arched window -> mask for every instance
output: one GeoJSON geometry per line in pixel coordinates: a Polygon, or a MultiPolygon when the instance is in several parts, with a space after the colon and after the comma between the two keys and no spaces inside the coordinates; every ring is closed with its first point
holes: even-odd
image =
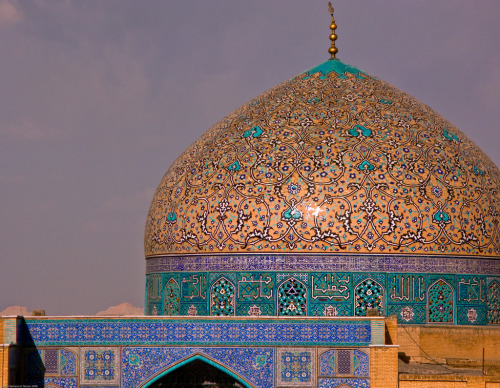
{"type": "Polygon", "coordinates": [[[221,367],[217,367],[208,362],[206,362],[202,359],[196,358],[152,381],[146,385],[149,388],[161,388],[190,387],[201,388],[209,386],[220,387],[250,387],[250,385],[242,381],[238,380],[234,374],[227,372],[221,367]]]}
{"type": "Polygon", "coordinates": [[[170,278],[165,284],[164,295],[164,315],[172,316],[173,315],[179,315],[180,301],[180,288],[178,282],[174,278],[170,278]]]}
{"type": "Polygon", "coordinates": [[[428,301],[427,305],[428,315],[428,323],[443,323],[454,324],[454,294],[453,289],[447,282],[442,279],[439,279],[428,288],[428,301]]]}
{"type": "Polygon", "coordinates": [[[278,289],[278,305],[277,307],[278,315],[283,316],[303,316],[307,315],[307,291],[305,285],[296,279],[292,277],[281,283],[278,289]]]}
{"type": "Polygon", "coordinates": [[[487,297],[488,317],[488,324],[493,324],[497,325],[500,324],[500,284],[496,281],[492,281],[488,287],[487,297]]]}
{"type": "Polygon", "coordinates": [[[378,315],[384,316],[384,289],[382,285],[376,281],[370,278],[368,278],[359,283],[355,288],[354,293],[354,310],[356,316],[366,316],[369,308],[378,310],[378,315]]]}
{"type": "Polygon", "coordinates": [[[233,316],[235,313],[235,288],[233,284],[229,280],[224,277],[220,277],[218,281],[213,284],[211,288],[210,299],[210,315],[221,316],[233,316]]]}

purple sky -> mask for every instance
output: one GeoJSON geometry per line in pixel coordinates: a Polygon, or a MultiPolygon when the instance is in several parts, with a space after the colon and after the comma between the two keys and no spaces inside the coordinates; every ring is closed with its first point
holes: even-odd
{"type": "MultiPolygon", "coordinates": [[[[122,302],[143,306],[145,263],[143,253],[143,230],[149,204],[157,184],[175,158],[213,124],[239,106],[277,84],[328,59],[330,21],[326,1],[282,0],[218,1],[152,0],[18,1],[0,0],[0,311],[11,305],[22,305],[54,315],[91,314],[122,302]]],[[[426,103],[458,127],[500,165],[500,141],[498,120],[500,108],[500,0],[428,0],[412,1],[390,0],[336,0],[334,4],[337,24],[339,58],[389,82],[426,103]]]]}

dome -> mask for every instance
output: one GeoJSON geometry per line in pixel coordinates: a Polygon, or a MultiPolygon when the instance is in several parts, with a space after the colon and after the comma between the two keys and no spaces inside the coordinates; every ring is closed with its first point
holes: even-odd
{"type": "Polygon", "coordinates": [[[254,99],[217,123],[177,159],[162,179],[151,203],[145,231],[145,254],[147,258],[163,256],[182,257],[193,255],[290,254],[417,256],[496,258],[500,257],[500,245],[498,225],[500,176],[498,169],[484,153],[459,130],[427,106],[391,85],[333,58],[275,87],[254,99]]]}

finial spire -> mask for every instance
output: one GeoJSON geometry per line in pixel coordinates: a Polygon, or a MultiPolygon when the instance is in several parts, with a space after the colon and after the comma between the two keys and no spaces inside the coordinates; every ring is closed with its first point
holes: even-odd
{"type": "Polygon", "coordinates": [[[329,59],[335,59],[335,56],[338,51],[338,50],[335,45],[335,42],[338,36],[335,33],[337,26],[335,23],[334,16],[333,17],[334,9],[330,1],[328,4],[330,15],[331,13],[332,21],[330,26],[331,32],[331,33],[329,37],[331,41],[331,46],[328,50],[329,54],[330,52],[331,58],[329,59]]]}

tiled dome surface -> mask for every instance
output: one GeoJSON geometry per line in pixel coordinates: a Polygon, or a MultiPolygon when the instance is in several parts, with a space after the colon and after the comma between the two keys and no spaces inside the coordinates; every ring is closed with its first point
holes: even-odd
{"type": "Polygon", "coordinates": [[[460,131],[424,104],[386,83],[337,60],[330,60],[262,94],[217,123],[179,157],[164,176],[152,200],[145,231],[145,257],[162,255],[264,253],[363,253],[480,256],[499,257],[500,253],[498,222],[500,171],[483,152],[460,131]]]}

